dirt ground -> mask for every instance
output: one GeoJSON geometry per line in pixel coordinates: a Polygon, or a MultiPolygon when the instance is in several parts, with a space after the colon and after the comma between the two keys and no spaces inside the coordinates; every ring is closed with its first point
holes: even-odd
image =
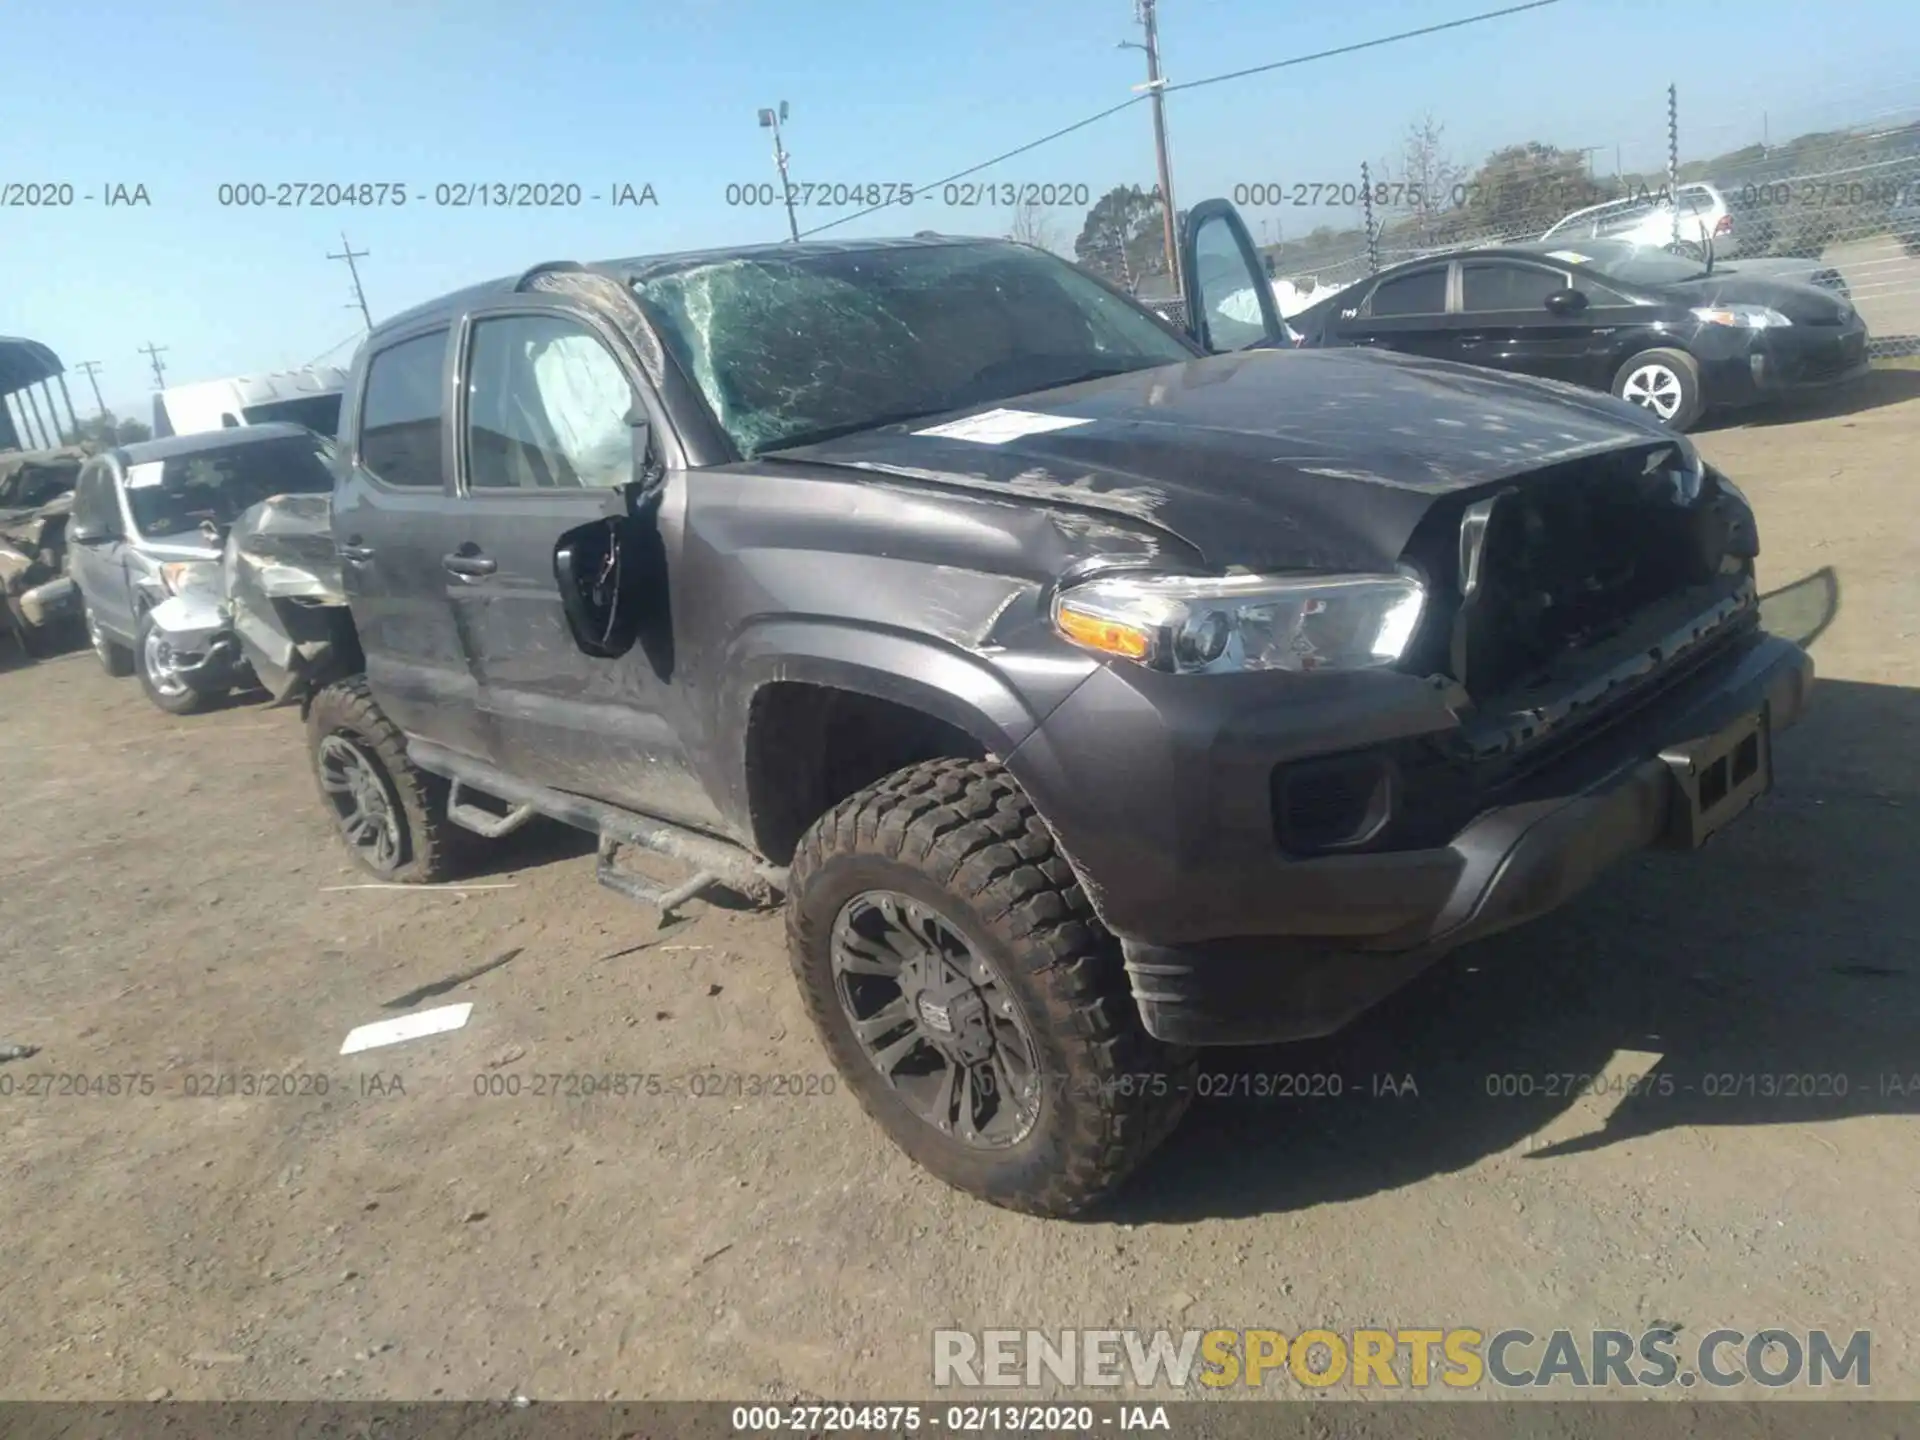
{"type": "Polygon", "coordinates": [[[1043,1223],[965,1200],[915,1171],[841,1093],[767,1099],[728,1079],[703,1098],[535,1096],[537,1075],[821,1075],[826,1069],[795,995],[774,917],[701,908],[672,928],[594,883],[590,851],[567,832],[531,830],[500,846],[468,890],[365,889],[318,809],[296,714],[245,704],[175,721],[81,653],[0,673],[0,1039],[41,1049],[0,1067],[0,1285],[0,1393],[12,1398],[907,1397],[930,1394],[930,1331],[941,1326],[1528,1326],[1827,1327],[1872,1330],[1874,1394],[1920,1398],[1911,1298],[1920,1292],[1919,1046],[1920,590],[1914,559],[1920,372],[1888,371],[1822,410],[1707,431],[1699,441],[1757,504],[1775,628],[1809,636],[1822,674],[1812,717],[1778,743],[1776,792],[1703,854],[1630,860],[1565,912],[1462,953],[1338,1039],[1292,1050],[1224,1055],[1211,1071],[1340,1073],[1340,1100],[1202,1102],[1147,1174],[1095,1221],[1043,1223]],[[1663,1098],[1492,1098],[1487,1077],[1659,1070],[1694,1088],[1663,1098]],[[461,1031],[341,1059],[347,1030],[417,1006],[473,1003],[461,1031]],[[1845,1099],[1705,1098],[1703,1076],[1845,1075],[1845,1099]],[[194,1095],[213,1076],[326,1076],[327,1094],[194,1095]],[[127,1078],[65,1094],[26,1094],[34,1075],[127,1078]],[[1418,1096],[1371,1099],[1367,1076],[1413,1076],[1418,1096]]]}

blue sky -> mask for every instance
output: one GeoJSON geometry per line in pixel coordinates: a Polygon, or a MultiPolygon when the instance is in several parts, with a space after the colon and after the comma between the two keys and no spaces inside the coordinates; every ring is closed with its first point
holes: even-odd
{"type": "MultiPolygon", "coordinates": [[[[44,340],[69,364],[97,359],[108,404],[144,418],[151,383],[140,345],[162,344],[170,384],[301,364],[358,335],[345,267],[324,257],[351,236],[375,318],[455,287],[546,259],[600,257],[785,236],[784,211],[727,206],[726,184],[774,178],[756,108],[789,100],[788,146],[795,181],[927,183],[1126,98],[1143,73],[1130,0],[979,0],[967,7],[860,0],[545,0],[537,6],[498,0],[335,0],[303,6],[217,0],[97,0],[85,5],[11,6],[0,100],[0,182],[66,181],[96,195],[113,182],[147,187],[149,208],[0,209],[0,332],[44,340]],[[586,195],[651,183],[657,207],[514,210],[436,208],[435,184],[493,180],[578,183],[586,195]],[[217,203],[223,182],[404,183],[403,209],[235,209],[217,203]]],[[[1562,0],[1548,9],[1170,97],[1176,192],[1183,205],[1251,181],[1350,182],[1360,162],[1395,155],[1408,120],[1430,109],[1456,158],[1473,164],[1492,146],[1528,139],[1600,149],[1597,166],[1655,167],[1665,154],[1664,86],[1680,81],[1683,157],[1759,140],[1764,112],[1772,138],[1920,108],[1920,54],[1910,0],[1851,0],[1841,9],[1775,0],[1562,0]]],[[[1469,15],[1501,0],[1359,0],[1307,6],[1280,0],[1160,0],[1165,67],[1175,83],[1469,15]]],[[[1107,187],[1153,180],[1149,111],[1140,105],[979,177],[1107,187]]],[[[923,229],[1002,234],[1004,209],[949,210],[930,200],[840,227],[845,235],[923,229]]],[[[1351,222],[1349,211],[1250,212],[1255,231],[1351,222]]],[[[1069,244],[1081,217],[1072,209],[1053,222],[1069,244]]],[[[846,212],[813,209],[802,228],[846,212]]]]}

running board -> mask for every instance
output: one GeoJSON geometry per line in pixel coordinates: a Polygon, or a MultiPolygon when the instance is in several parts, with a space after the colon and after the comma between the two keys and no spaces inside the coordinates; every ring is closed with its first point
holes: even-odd
{"type": "Polygon", "coordinates": [[[447,807],[449,820],[465,829],[488,839],[498,839],[519,829],[538,812],[531,804],[523,804],[500,815],[463,798],[463,791],[474,788],[453,777],[447,807]]]}
{"type": "Polygon", "coordinates": [[[520,780],[488,764],[427,741],[413,740],[408,745],[408,757],[420,768],[452,782],[448,817],[479,834],[507,834],[538,813],[594,835],[599,839],[598,878],[603,885],[660,910],[663,921],[682,903],[720,884],[762,904],[784,889],[787,870],[764,862],[743,847],[686,827],[585,797],[520,780]],[[632,845],[679,862],[695,872],[685,883],[670,886],[618,869],[612,861],[622,845],[632,845]],[[483,810],[460,796],[464,788],[492,797],[512,807],[504,816],[483,810]]]}

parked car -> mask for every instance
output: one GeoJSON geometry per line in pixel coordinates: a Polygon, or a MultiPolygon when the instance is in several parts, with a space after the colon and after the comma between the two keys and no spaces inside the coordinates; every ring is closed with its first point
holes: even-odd
{"type": "Polygon", "coordinates": [[[1290,349],[1240,216],[1216,200],[1183,219],[1189,339],[1104,282],[1030,246],[950,238],[786,244],[539,268],[454,293],[376,325],[353,363],[331,517],[361,670],[312,674],[307,729],[320,796],[356,860],[382,880],[435,881],[456,872],[459,839],[503,834],[541,813],[599,836],[601,882],[668,912],[715,885],[784,901],[790,958],[805,1004],[844,1084],[902,1149],[942,1180],[1003,1206],[1071,1214],[1111,1191],[1172,1128],[1196,1091],[1195,1049],[1328,1034],[1456,945],[1555,908],[1613,860],[1650,845],[1698,846],[1769,788],[1774,734],[1801,716],[1813,672],[1800,649],[1759,629],[1753,513],[1735,486],[1645,412],[1550,383],[1397,354],[1290,349]],[[637,876],[622,861],[634,846],[680,864],[685,883],[637,876]],[[1250,321],[1224,307],[1245,289],[1261,297],[1250,321]]]}
{"type": "Polygon", "coordinates": [[[67,533],[90,644],[110,675],[137,674],[152,703],[171,714],[187,714],[234,685],[239,652],[225,643],[194,651],[177,650],[153,619],[154,609],[170,598],[218,585],[218,564],[228,528],[241,513],[260,501],[281,494],[325,494],[331,491],[330,442],[299,425],[282,422],[143,442],[107,451],[89,461],[78,476],[67,533]]]}
{"type": "Polygon", "coordinates": [[[1645,192],[1576,210],[1553,225],[1539,238],[1554,241],[1612,239],[1648,247],[1673,247],[1696,257],[1702,256],[1709,242],[1729,257],[1736,253],[1739,243],[1733,209],[1718,187],[1703,181],[1679,185],[1670,196],[1664,191],[1645,192]]]}
{"type": "Polygon", "coordinates": [[[1671,430],[1685,431],[1710,407],[1737,407],[1855,379],[1870,367],[1867,326],[1848,300],[1826,288],[1782,276],[1766,262],[1705,263],[1624,241],[1588,241],[1565,245],[1543,242],[1462,251],[1397,265],[1289,321],[1309,347],[1356,346],[1385,349],[1537,376],[1604,391],[1646,408],[1671,430]]]}
{"type": "Polygon", "coordinates": [[[63,625],[79,616],[78,594],[67,572],[66,522],[74,484],[87,452],[74,446],[57,449],[0,453],[0,602],[0,629],[12,633],[27,657],[40,657],[54,647],[63,625]]]}

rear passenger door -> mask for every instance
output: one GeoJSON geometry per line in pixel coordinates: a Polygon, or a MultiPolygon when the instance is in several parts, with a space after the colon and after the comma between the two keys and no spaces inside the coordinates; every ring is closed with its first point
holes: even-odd
{"type": "Polygon", "coordinates": [[[630,488],[639,477],[634,422],[644,419],[658,442],[664,418],[626,344],[613,330],[572,309],[517,295],[469,315],[462,345],[460,416],[462,436],[458,533],[449,535],[448,583],[480,688],[495,763],[520,778],[688,824],[718,826],[721,819],[688,760],[685,687],[673,684],[669,558],[684,497],[682,471],[667,469],[656,519],[647,528],[661,543],[634,595],[647,641],[613,658],[590,656],[575,642],[556,580],[555,547],[568,532],[630,516],[630,488]]]}
{"type": "Polygon", "coordinates": [[[1476,365],[1575,382],[1582,381],[1582,363],[1595,321],[1585,309],[1556,314],[1546,306],[1548,297],[1570,288],[1569,273],[1544,265],[1506,259],[1464,260],[1460,261],[1460,296],[1456,334],[1459,344],[1458,359],[1476,365]]]}
{"type": "Polygon", "coordinates": [[[386,338],[368,358],[343,433],[350,441],[341,458],[332,516],[336,548],[375,698],[390,718],[411,737],[427,739],[472,756],[485,756],[487,741],[478,706],[478,691],[456,623],[442,556],[453,546],[449,455],[451,451],[451,330],[444,324],[386,338]]]}

